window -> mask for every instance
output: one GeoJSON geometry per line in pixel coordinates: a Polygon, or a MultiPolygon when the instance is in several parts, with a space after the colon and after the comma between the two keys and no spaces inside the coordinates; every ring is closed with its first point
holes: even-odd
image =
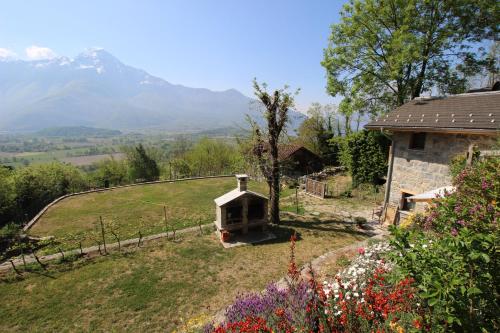
{"type": "Polygon", "coordinates": [[[409,145],[409,149],[420,150],[424,150],[426,138],[426,133],[412,133],[410,139],[409,145]]]}

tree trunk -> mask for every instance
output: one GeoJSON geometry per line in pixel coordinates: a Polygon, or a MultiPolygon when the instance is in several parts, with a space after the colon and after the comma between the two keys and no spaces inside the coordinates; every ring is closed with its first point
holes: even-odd
{"type": "Polygon", "coordinates": [[[270,213],[269,211],[270,222],[274,224],[280,224],[279,211],[280,189],[280,178],[279,163],[278,158],[277,146],[271,148],[272,162],[271,178],[270,197],[270,213]]]}
{"type": "Polygon", "coordinates": [[[271,187],[270,196],[270,210],[269,214],[270,218],[270,222],[274,224],[278,224],[280,223],[279,212],[279,198],[280,194],[279,183],[279,178],[275,178],[277,179],[273,179],[273,183],[271,187]]]}
{"type": "Polygon", "coordinates": [[[427,65],[427,60],[424,60],[422,64],[422,66],[418,76],[416,84],[412,92],[411,100],[412,98],[412,100],[420,96],[422,90],[423,84],[424,79],[427,65]]]}

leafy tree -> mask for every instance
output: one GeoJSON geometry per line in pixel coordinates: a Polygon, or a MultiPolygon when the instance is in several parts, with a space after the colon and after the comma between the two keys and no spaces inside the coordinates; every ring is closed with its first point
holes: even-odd
{"type": "Polygon", "coordinates": [[[193,173],[200,175],[217,175],[235,173],[242,170],[245,164],[242,156],[239,152],[236,146],[217,140],[206,138],[201,138],[185,155],[185,159],[193,173]]]}
{"type": "Polygon", "coordinates": [[[332,25],[329,45],[325,50],[322,64],[327,72],[328,90],[331,95],[340,95],[363,100],[366,107],[374,111],[386,111],[438,86],[448,92],[456,92],[464,89],[464,83],[483,66],[491,63],[486,57],[483,48],[473,48],[474,44],[497,33],[499,5],[496,0],[461,0],[453,1],[431,0],[352,0],[342,9],[340,23],[332,25]]]}
{"type": "Polygon", "coordinates": [[[129,168],[130,175],[133,180],[137,180],[152,181],[159,179],[160,171],[156,161],[146,152],[146,150],[142,144],[139,145],[131,149],[127,149],[126,153],[128,162],[130,169],[129,168]]]}
{"type": "Polygon", "coordinates": [[[353,181],[353,187],[363,183],[377,184],[381,177],[385,176],[387,169],[387,158],[390,140],[379,132],[363,130],[363,131],[351,134],[344,138],[335,138],[333,143],[338,143],[340,140],[340,156],[341,164],[347,167],[351,174],[353,181]]]}
{"type": "Polygon", "coordinates": [[[308,118],[303,121],[297,130],[298,138],[298,142],[313,152],[319,155],[327,164],[334,164],[336,160],[336,152],[329,143],[329,140],[334,136],[333,119],[333,106],[329,105],[323,106],[318,103],[313,103],[308,111],[308,118]]]}
{"type": "Polygon", "coordinates": [[[120,185],[126,183],[128,180],[128,172],[127,167],[124,161],[118,161],[111,157],[110,159],[104,160],[96,163],[96,170],[93,175],[93,177],[100,187],[106,184],[113,185],[120,185]]]}
{"type": "Polygon", "coordinates": [[[280,163],[278,159],[278,144],[288,121],[288,110],[294,106],[294,96],[287,91],[288,86],[270,93],[267,91],[267,87],[266,83],[260,84],[254,79],[253,86],[255,95],[265,109],[264,113],[264,117],[266,121],[266,130],[263,132],[254,121],[252,124],[256,143],[254,153],[258,161],[261,172],[266,177],[270,192],[270,210],[269,214],[271,223],[279,224],[280,220],[279,215],[280,183],[280,163]],[[267,160],[265,150],[267,145],[269,148],[269,160],[267,160]]]}

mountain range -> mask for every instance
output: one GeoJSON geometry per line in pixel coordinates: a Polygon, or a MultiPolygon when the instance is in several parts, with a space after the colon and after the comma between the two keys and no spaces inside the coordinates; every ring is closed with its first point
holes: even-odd
{"type": "MultiPolygon", "coordinates": [[[[104,49],[93,48],[85,51],[74,58],[61,57],[45,60],[0,60],[0,130],[9,131],[34,131],[49,127],[74,126],[84,126],[117,129],[141,129],[152,128],[176,131],[213,129],[228,126],[243,125],[246,113],[255,116],[257,112],[251,105],[253,100],[236,90],[214,91],[202,88],[192,88],[170,83],[163,79],[153,76],[142,70],[126,65],[104,49]]],[[[299,123],[303,118],[301,113],[291,112],[292,123],[299,123]]]]}

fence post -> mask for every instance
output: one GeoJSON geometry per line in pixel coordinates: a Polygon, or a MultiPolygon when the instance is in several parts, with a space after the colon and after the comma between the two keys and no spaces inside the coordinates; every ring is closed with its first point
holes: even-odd
{"type": "Polygon", "coordinates": [[[299,212],[298,194],[298,185],[295,189],[295,194],[296,210],[297,215],[299,212]]]}
{"type": "Polygon", "coordinates": [[[100,216],[100,220],[101,230],[102,237],[104,249],[104,253],[107,254],[107,250],[106,246],[105,235],[104,227],[103,223],[102,216],[100,216]]]}
{"type": "Polygon", "coordinates": [[[164,213],[165,227],[165,231],[167,235],[167,239],[168,237],[168,229],[167,216],[166,205],[163,206],[164,213]]]}
{"type": "Polygon", "coordinates": [[[142,234],[140,230],[139,233],[139,237],[137,245],[137,247],[140,247],[140,245],[142,238],[142,234]]]}
{"type": "Polygon", "coordinates": [[[17,275],[21,275],[21,274],[16,267],[12,259],[9,260],[11,265],[12,265],[12,267],[17,275]]]}

